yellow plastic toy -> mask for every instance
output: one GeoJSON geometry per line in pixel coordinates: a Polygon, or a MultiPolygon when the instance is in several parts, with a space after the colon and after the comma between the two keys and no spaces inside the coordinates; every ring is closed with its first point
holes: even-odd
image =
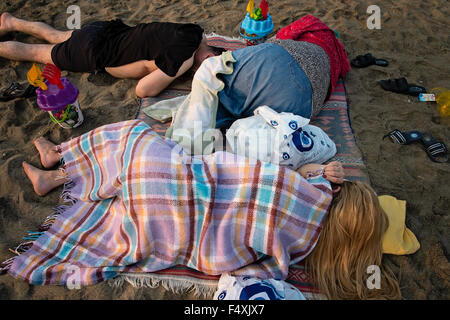
{"type": "Polygon", "coordinates": [[[40,69],[36,64],[33,64],[33,65],[27,74],[27,78],[30,84],[36,87],[40,87],[43,91],[47,90],[47,86],[44,82],[44,81],[41,70],[40,69]]]}
{"type": "Polygon", "coordinates": [[[435,99],[438,107],[439,113],[440,111],[441,116],[446,117],[450,116],[450,90],[445,88],[440,87],[438,88],[434,88],[430,91],[435,94],[435,99]]]}
{"type": "Polygon", "coordinates": [[[254,4],[254,0],[250,0],[247,6],[247,11],[249,14],[252,19],[253,17],[253,12],[254,4]]]}

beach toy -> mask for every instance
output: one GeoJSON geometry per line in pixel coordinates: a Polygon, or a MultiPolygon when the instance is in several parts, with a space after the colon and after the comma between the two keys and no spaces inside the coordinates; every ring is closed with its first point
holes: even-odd
{"type": "Polygon", "coordinates": [[[272,18],[268,12],[268,4],[266,0],[262,0],[258,8],[254,9],[254,4],[253,0],[250,1],[247,6],[247,12],[245,17],[240,26],[240,35],[245,38],[248,46],[252,45],[256,45],[265,41],[267,37],[273,30],[273,25],[272,18]]]}
{"type": "Polygon", "coordinates": [[[47,90],[47,86],[44,82],[40,68],[35,64],[33,64],[31,68],[28,72],[27,75],[27,79],[28,81],[32,86],[39,87],[43,90],[47,90]]]}
{"type": "Polygon", "coordinates": [[[37,102],[38,106],[44,111],[48,112],[53,122],[64,128],[69,129],[78,127],[84,120],[77,98],[79,93],[78,89],[66,78],[61,78],[60,81],[64,89],[60,89],[57,84],[53,84],[46,80],[47,90],[43,90],[40,88],[36,88],[37,102]]]}
{"type": "Polygon", "coordinates": [[[254,2],[254,0],[250,0],[247,6],[247,11],[249,14],[251,18],[253,18],[254,2]]]}
{"type": "Polygon", "coordinates": [[[48,112],[52,121],[64,128],[68,129],[78,127],[84,120],[77,98],[79,93],[78,89],[66,78],[61,78],[61,72],[57,67],[51,64],[46,65],[43,73],[34,63],[27,75],[28,81],[34,86],[39,86],[36,90],[37,103],[41,110],[48,112]]]}
{"type": "Polygon", "coordinates": [[[435,94],[435,100],[437,104],[439,112],[440,112],[441,116],[446,117],[450,116],[450,90],[445,88],[434,88],[430,91],[435,94]]]}
{"type": "Polygon", "coordinates": [[[260,8],[262,13],[263,20],[266,20],[267,19],[268,11],[268,4],[266,0],[262,0],[260,4],[260,8]]]}
{"type": "Polygon", "coordinates": [[[42,74],[43,77],[49,81],[49,83],[57,85],[59,89],[63,89],[64,87],[61,81],[61,73],[60,71],[55,65],[51,64],[46,64],[46,65],[42,74]]]}

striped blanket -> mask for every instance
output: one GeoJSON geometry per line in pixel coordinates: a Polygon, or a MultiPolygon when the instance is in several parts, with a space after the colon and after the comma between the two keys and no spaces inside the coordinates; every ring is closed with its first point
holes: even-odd
{"type": "Polygon", "coordinates": [[[230,272],[234,275],[245,275],[266,278],[284,279],[288,276],[289,266],[301,260],[311,252],[316,243],[332,197],[329,183],[320,176],[306,181],[297,172],[271,164],[251,160],[225,152],[218,152],[204,157],[190,157],[181,152],[175,143],[163,139],[141,120],[131,120],[98,128],[61,145],[60,150],[64,160],[64,169],[71,181],[65,194],[75,203],[60,213],[48,230],[39,237],[28,250],[15,258],[9,268],[9,274],[33,284],[66,284],[70,281],[80,285],[90,285],[116,276],[122,272],[150,272],[181,265],[212,275],[230,272]]]}

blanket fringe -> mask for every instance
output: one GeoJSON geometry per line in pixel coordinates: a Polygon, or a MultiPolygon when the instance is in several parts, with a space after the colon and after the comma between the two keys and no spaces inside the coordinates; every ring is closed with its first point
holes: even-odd
{"type": "Polygon", "coordinates": [[[216,37],[221,37],[219,38],[224,39],[230,41],[234,41],[238,40],[244,42],[245,44],[245,39],[241,37],[232,37],[220,35],[216,33],[213,32],[206,35],[207,38],[216,37]]]}
{"type": "MultiPolygon", "coordinates": [[[[173,292],[177,294],[190,293],[192,292],[196,298],[201,298],[212,299],[217,289],[217,281],[214,285],[211,280],[210,283],[199,283],[185,279],[181,280],[177,279],[170,279],[163,276],[162,277],[156,274],[146,273],[136,274],[128,273],[124,273],[108,281],[108,283],[111,287],[116,288],[123,286],[125,282],[130,284],[136,288],[141,288],[145,287],[150,288],[156,288],[161,285],[165,289],[173,292]]],[[[305,292],[301,291],[307,300],[328,300],[324,295],[320,293],[305,292]]]]}
{"type": "Polygon", "coordinates": [[[32,231],[28,230],[27,235],[23,238],[24,242],[20,243],[16,248],[12,249],[11,248],[8,250],[16,255],[8,259],[0,264],[0,275],[7,273],[11,267],[16,257],[30,249],[35,241],[46,231],[51,227],[58,216],[64,212],[74,204],[76,203],[76,199],[72,198],[70,194],[71,190],[76,184],[70,180],[63,184],[63,189],[61,197],[64,202],[70,202],[70,205],[61,205],[52,209],[52,214],[46,217],[42,224],[37,227],[37,231],[32,231]]]}
{"type": "Polygon", "coordinates": [[[156,288],[161,285],[165,289],[173,292],[177,294],[189,293],[193,293],[195,297],[212,299],[214,294],[217,289],[217,283],[213,284],[202,284],[185,279],[181,280],[175,279],[161,278],[154,274],[136,274],[126,273],[109,280],[109,285],[116,288],[121,286],[126,282],[137,288],[147,287],[150,288],[156,288]]]}

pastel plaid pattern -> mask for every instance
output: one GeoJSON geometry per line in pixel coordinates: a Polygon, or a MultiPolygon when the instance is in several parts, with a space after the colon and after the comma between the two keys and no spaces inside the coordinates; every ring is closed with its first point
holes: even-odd
{"type": "Polygon", "coordinates": [[[70,197],[77,201],[58,216],[52,226],[35,241],[30,249],[15,258],[9,270],[10,274],[34,284],[67,284],[76,275],[78,284],[89,285],[111,278],[122,272],[151,272],[182,265],[213,275],[229,272],[236,275],[246,275],[264,278],[286,279],[290,265],[301,260],[311,252],[317,242],[332,196],[329,183],[321,177],[305,180],[298,173],[287,168],[248,159],[224,152],[219,152],[206,156],[189,157],[179,153],[174,143],[159,136],[143,121],[133,120],[103,126],[62,144],[60,148],[65,162],[65,171],[71,179],[70,197]]]}

